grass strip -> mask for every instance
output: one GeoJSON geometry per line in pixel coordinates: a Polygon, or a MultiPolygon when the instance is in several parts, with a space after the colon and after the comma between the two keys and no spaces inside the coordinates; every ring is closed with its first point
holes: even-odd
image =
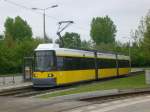
{"type": "Polygon", "coordinates": [[[101,81],[92,83],[85,85],[80,85],[71,90],[68,90],[60,92],[52,93],[40,96],[40,98],[47,98],[59,96],[71,94],[80,93],[93,91],[102,90],[115,89],[119,89],[140,88],[148,87],[150,86],[146,84],[145,81],[145,75],[143,74],[139,74],[141,75],[138,75],[130,77],[118,78],[106,81],[102,81],[101,83],[101,81]]]}

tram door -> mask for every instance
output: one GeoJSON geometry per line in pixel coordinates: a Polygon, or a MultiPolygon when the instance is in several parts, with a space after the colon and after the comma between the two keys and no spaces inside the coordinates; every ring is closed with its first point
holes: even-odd
{"type": "Polygon", "coordinates": [[[23,80],[26,81],[31,81],[32,77],[33,69],[34,62],[34,58],[32,57],[24,57],[23,70],[23,80]]]}

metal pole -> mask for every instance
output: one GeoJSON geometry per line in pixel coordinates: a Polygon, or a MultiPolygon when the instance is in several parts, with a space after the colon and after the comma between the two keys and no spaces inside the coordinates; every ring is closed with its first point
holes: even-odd
{"type": "Polygon", "coordinates": [[[131,51],[130,40],[129,41],[129,55],[130,59],[129,59],[130,71],[131,73],[131,66],[132,68],[131,61],[131,51]]]}
{"type": "Polygon", "coordinates": [[[52,6],[45,8],[30,8],[33,10],[39,10],[43,11],[43,28],[44,38],[44,42],[48,42],[46,41],[48,40],[46,36],[45,25],[45,14],[46,16],[45,11],[51,8],[54,8],[59,6],[57,5],[52,5],[52,6]]]}
{"type": "Polygon", "coordinates": [[[12,83],[13,82],[14,85],[15,81],[15,77],[13,73],[12,81],[13,79],[12,83]]]}
{"type": "Polygon", "coordinates": [[[42,11],[44,11],[43,16],[43,28],[44,38],[44,42],[48,41],[47,40],[46,37],[45,24],[45,9],[42,11]]]}

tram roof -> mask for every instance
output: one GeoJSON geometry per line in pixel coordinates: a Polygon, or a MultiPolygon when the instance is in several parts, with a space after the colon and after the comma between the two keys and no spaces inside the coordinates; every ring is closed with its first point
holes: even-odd
{"type": "MultiPolygon", "coordinates": [[[[55,51],[57,56],[66,56],[77,57],[81,57],[94,58],[95,56],[94,57],[94,52],[97,52],[97,57],[99,58],[114,59],[116,58],[116,53],[112,52],[107,51],[103,51],[89,50],[72,49],[66,48],[59,48],[59,45],[57,44],[39,44],[37,48],[36,47],[35,51],[42,51],[53,50],[55,51]]],[[[129,56],[124,55],[122,54],[118,54],[117,52],[118,56],[118,59],[129,60],[129,56]]]]}

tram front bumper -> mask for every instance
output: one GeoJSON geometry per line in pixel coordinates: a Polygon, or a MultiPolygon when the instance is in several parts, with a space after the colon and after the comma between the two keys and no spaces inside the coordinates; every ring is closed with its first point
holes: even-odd
{"type": "Polygon", "coordinates": [[[34,88],[35,87],[52,87],[56,86],[56,79],[54,78],[33,78],[32,80],[34,88]]]}

